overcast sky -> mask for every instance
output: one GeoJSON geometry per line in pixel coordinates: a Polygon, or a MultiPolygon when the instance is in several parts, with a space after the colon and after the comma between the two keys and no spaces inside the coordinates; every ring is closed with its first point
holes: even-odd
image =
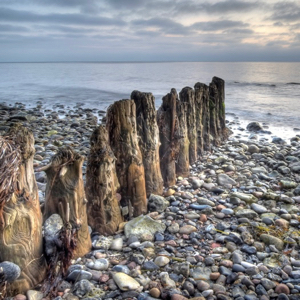
{"type": "Polygon", "coordinates": [[[0,0],[0,61],[165,61],[300,61],[300,1],[255,0],[129,0],[0,0]]]}

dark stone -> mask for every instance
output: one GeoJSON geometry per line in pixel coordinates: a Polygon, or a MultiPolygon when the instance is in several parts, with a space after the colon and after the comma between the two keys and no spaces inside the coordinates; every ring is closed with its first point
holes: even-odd
{"type": "Polygon", "coordinates": [[[263,129],[262,125],[258,122],[252,122],[248,124],[246,128],[247,128],[248,131],[254,132],[258,132],[263,130],[263,129]]]}

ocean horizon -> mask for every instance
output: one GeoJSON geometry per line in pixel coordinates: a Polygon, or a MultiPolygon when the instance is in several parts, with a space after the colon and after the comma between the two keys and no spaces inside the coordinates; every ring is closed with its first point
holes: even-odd
{"type": "Polygon", "coordinates": [[[155,96],[157,109],[160,105],[162,97],[174,87],[178,93],[186,86],[193,87],[196,82],[201,82],[209,85],[213,76],[221,77],[225,82],[225,104],[228,117],[235,116],[239,118],[240,122],[257,121],[263,123],[266,128],[270,127],[273,135],[288,137],[293,136],[297,133],[296,129],[300,127],[298,115],[300,108],[300,62],[194,62],[146,61],[130,62],[126,61],[100,62],[89,62],[79,61],[75,62],[1,62],[0,79],[0,102],[12,105],[17,102],[23,103],[30,108],[41,102],[44,109],[54,109],[58,105],[62,105],[67,109],[71,109],[79,104],[86,108],[106,110],[109,105],[121,99],[128,98],[133,90],[139,90],[143,92],[150,92],[155,96]]]}

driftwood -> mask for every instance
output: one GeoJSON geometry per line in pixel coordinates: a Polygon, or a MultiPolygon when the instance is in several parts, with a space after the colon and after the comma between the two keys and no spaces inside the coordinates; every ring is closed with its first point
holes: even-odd
{"type": "Polygon", "coordinates": [[[136,107],[133,100],[120,100],[111,105],[108,109],[107,114],[107,121],[106,125],[109,137],[109,142],[116,158],[116,170],[120,185],[120,192],[122,196],[121,204],[124,208],[123,211],[123,215],[126,215],[125,209],[127,206],[130,219],[132,215],[135,217],[147,212],[147,203],[145,183],[145,175],[141,152],[139,148],[136,124],[136,107]]]}
{"type": "Polygon", "coordinates": [[[94,231],[104,234],[113,235],[117,230],[119,225],[123,220],[121,214],[119,202],[117,198],[116,193],[118,187],[116,175],[115,162],[115,157],[108,143],[108,135],[107,131],[103,125],[101,125],[95,129],[90,139],[91,146],[90,153],[88,157],[86,177],[86,196],[88,201],[87,206],[88,218],[88,222],[94,231]]]}
{"type": "Polygon", "coordinates": [[[38,196],[38,190],[34,175],[33,164],[33,157],[35,152],[34,145],[34,138],[31,132],[20,124],[16,124],[10,130],[6,137],[0,137],[0,168],[1,172],[0,177],[0,186],[1,204],[0,217],[1,221],[0,228],[0,261],[10,261],[18,265],[21,270],[21,274],[19,278],[7,286],[7,296],[12,296],[19,293],[22,293],[38,284],[45,278],[46,272],[46,262],[43,253],[42,224],[42,219],[38,196]],[[9,182],[9,186],[4,185],[9,182]]]}
{"type": "Polygon", "coordinates": [[[176,184],[176,169],[175,162],[178,156],[179,150],[178,137],[178,120],[176,110],[176,105],[178,101],[178,97],[177,93],[175,89],[171,89],[171,92],[164,96],[162,100],[162,104],[157,113],[157,121],[159,129],[159,133],[161,144],[159,152],[160,158],[161,171],[165,186],[170,186],[176,184]]]}
{"type": "Polygon", "coordinates": [[[150,196],[150,194],[162,194],[163,190],[163,181],[160,168],[159,149],[160,144],[159,137],[159,132],[157,124],[156,117],[155,101],[154,96],[150,93],[144,93],[137,91],[133,91],[130,98],[134,100],[136,107],[137,131],[139,138],[139,146],[142,154],[143,162],[145,170],[145,179],[147,196],[150,196]]]}
{"type": "Polygon", "coordinates": [[[76,230],[76,248],[74,252],[74,258],[79,257],[84,255],[90,251],[91,247],[91,241],[87,222],[86,205],[87,201],[85,197],[82,173],[82,166],[84,158],[70,149],[61,149],[57,154],[52,157],[50,164],[42,169],[46,172],[47,178],[47,183],[45,197],[45,203],[44,220],[54,213],[59,214],[65,223],[71,222],[70,223],[74,232],[76,230]]]}

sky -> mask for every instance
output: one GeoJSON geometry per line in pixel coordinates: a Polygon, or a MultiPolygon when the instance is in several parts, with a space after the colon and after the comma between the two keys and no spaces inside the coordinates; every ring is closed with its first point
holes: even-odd
{"type": "Polygon", "coordinates": [[[79,61],[300,61],[300,1],[255,0],[129,0],[0,0],[0,62],[79,61]]]}

